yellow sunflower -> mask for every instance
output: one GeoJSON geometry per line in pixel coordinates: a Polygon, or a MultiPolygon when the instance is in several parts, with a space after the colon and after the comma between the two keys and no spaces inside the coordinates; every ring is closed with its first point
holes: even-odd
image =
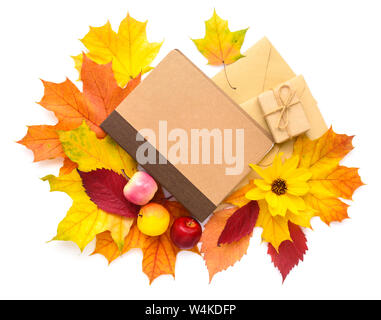
{"type": "Polygon", "coordinates": [[[299,161],[299,156],[294,156],[288,159],[283,163],[281,159],[282,154],[280,153],[275,158],[272,166],[264,169],[256,165],[249,165],[264,179],[256,179],[254,183],[256,187],[246,193],[246,198],[253,200],[258,200],[265,199],[268,204],[269,210],[272,216],[285,216],[287,211],[288,210],[297,215],[298,215],[307,208],[302,197],[309,191],[309,187],[307,181],[311,178],[312,174],[309,170],[302,168],[297,168],[299,161]]]}

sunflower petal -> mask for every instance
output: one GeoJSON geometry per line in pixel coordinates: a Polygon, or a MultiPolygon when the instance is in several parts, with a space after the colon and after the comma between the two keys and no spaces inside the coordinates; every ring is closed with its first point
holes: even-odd
{"type": "Polygon", "coordinates": [[[282,172],[282,167],[283,167],[282,163],[282,159],[283,153],[280,153],[276,155],[273,162],[273,167],[272,165],[273,170],[274,178],[280,177],[280,176],[282,172]]]}
{"type": "Polygon", "coordinates": [[[250,167],[260,176],[268,183],[271,183],[273,180],[271,167],[264,169],[257,165],[251,164],[250,163],[250,167]]]}
{"type": "Polygon", "coordinates": [[[245,197],[251,200],[257,200],[264,199],[265,197],[266,192],[265,192],[259,188],[253,188],[245,194],[245,197]]]}
{"type": "Polygon", "coordinates": [[[279,199],[280,197],[275,194],[276,193],[270,192],[268,192],[265,194],[265,198],[270,207],[276,208],[278,207],[279,199]]]}
{"type": "Polygon", "coordinates": [[[258,179],[257,178],[254,182],[256,186],[263,190],[264,191],[270,191],[271,189],[271,185],[264,180],[258,179]]]}
{"type": "Polygon", "coordinates": [[[285,196],[285,201],[286,199],[288,209],[293,213],[298,215],[302,213],[299,212],[302,211],[306,209],[306,207],[305,203],[303,199],[299,197],[291,195],[292,194],[288,194],[286,195],[285,196]]]}
{"type": "Polygon", "coordinates": [[[297,168],[299,161],[299,156],[294,156],[288,159],[287,159],[283,165],[283,166],[281,174],[281,178],[282,178],[286,180],[297,168]]]}

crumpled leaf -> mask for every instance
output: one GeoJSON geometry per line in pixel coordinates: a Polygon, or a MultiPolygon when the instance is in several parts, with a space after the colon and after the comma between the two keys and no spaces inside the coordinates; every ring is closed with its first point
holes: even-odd
{"type": "Polygon", "coordinates": [[[303,135],[298,138],[294,145],[294,155],[300,155],[299,167],[307,168],[313,173],[312,177],[308,182],[310,189],[309,193],[303,197],[306,204],[310,207],[315,210],[317,215],[328,225],[334,221],[340,222],[348,217],[347,208],[350,206],[337,198],[351,199],[355,190],[363,184],[356,168],[350,168],[338,165],[342,158],[350,152],[353,148],[352,142],[353,136],[348,136],[344,134],[336,134],[331,127],[321,138],[312,141],[303,135]]]}
{"type": "MultiPolygon", "coordinates": [[[[86,55],[95,62],[101,64],[112,63],[112,68],[116,79],[119,86],[123,88],[131,79],[135,78],[140,74],[144,74],[153,68],[150,65],[160,50],[162,43],[151,43],[147,41],[146,28],[148,22],[140,22],[134,19],[127,13],[127,17],[120,23],[118,34],[112,30],[110,22],[101,27],[90,27],[90,31],[81,41],[89,51],[86,55]]],[[[82,55],[74,57],[76,69],[81,70],[82,60],[82,55]]]]}
{"type": "Polygon", "coordinates": [[[235,211],[230,217],[227,221],[225,226],[218,240],[218,245],[226,243],[226,244],[238,241],[242,238],[252,233],[256,223],[258,217],[259,211],[259,207],[257,201],[250,201],[249,203],[235,211]]]}
{"type": "Polygon", "coordinates": [[[128,201],[123,194],[123,190],[127,182],[125,177],[110,170],[104,169],[99,169],[94,171],[86,172],[78,171],[80,176],[81,176],[83,185],[87,194],[94,203],[101,209],[114,214],[131,218],[136,217],[141,207],[128,201]]]}
{"type": "Polygon", "coordinates": [[[284,281],[289,273],[294,267],[298,265],[299,261],[303,261],[304,255],[308,249],[306,244],[307,240],[301,228],[294,224],[289,221],[289,229],[292,241],[288,240],[283,242],[279,247],[278,252],[270,243],[268,246],[268,254],[271,256],[273,264],[277,267],[281,274],[284,281]]]}
{"type": "Polygon", "coordinates": [[[204,259],[209,272],[209,279],[211,281],[215,274],[221,271],[226,270],[229,266],[233,266],[236,262],[240,260],[247,251],[249,244],[251,235],[245,236],[238,241],[228,244],[222,244],[218,247],[218,240],[221,233],[225,226],[227,221],[238,208],[230,208],[216,212],[215,212],[205,226],[200,242],[202,242],[201,251],[204,255],[204,259]]]}
{"type": "Polygon", "coordinates": [[[27,134],[19,143],[24,145],[33,151],[35,161],[65,157],[57,132],[57,130],[71,130],[77,128],[84,120],[96,134],[100,138],[104,137],[105,133],[99,126],[106,118],[120,103],[140,82],[140,76],[130,81],[125,89],[118,87],[112,72],[111,65],[98,65],[85,56],[82,70],[83,88],[83,93],[68,79],[62,83],[55,83],[43,81],[45,92],[40,104],[46,109],[54,112],[59,122],[54,126],[45,125],[29,126],[27,134]]]}
{"type": "MultiPolygon", "coordinates": [[[[179,203],[175,201],[167,201],[163,204],[171,214],[171,220],[169,228],[163,235],[155,237],[148,237],[141,233],[135,223],[131,228],[130,232],[125,239],[123,249],[121,253],[116,254],[116,245],[112,240],[109,232],[103,233],[97,236],[97,240],[96,247],[93,253],[94,254],[98,253],[104,255],[109,262],[110,263],[122,254],[136,248],[142,249],[143,253],[143,270],[148,276],[150,283],[159,276],[165,274],[169,274],[175,276],[175,265],[177,253],[181,250],[174,245],[170,238],[170,228],[175,218],[182,216],[188,216],[189,212],[179,203]]],[[[197,246],[187,251],[191,251],[200,254],[197,246]]]]}
{"type": "Polygon", "coordinates": [[[229,30],[227,21],[223,20],[217,15],[215,9],[212,18],[206,21],[205,22],[206,31],[204,39],[192,39],[199,51],[207,58],[210,65],[221,65],[223,64],[228,65],[245,56],[240,53],[240,49],[243,43],[246,33],[248,29],[245,29],[233,32],[229,30]]]}
{"type": "Polygon", "coordinates": [[[98,139],[95,134],[88,126],[85,122],[79,127],[70,131],[59,131],[58,134],[66,155],[74,162],[78,164],[78,168],[80,171],[87,172],[98,169],[108,169],[121,174],[123,169],[130,178],[137,170],[137,162],[130,156],[109,136],[107,136],[103,139],[98,139]]]}
{"type": "Polygon", "coordinates": [[[73,204],[66,216],[61,222],[58,227],[57,234],[52,240],[74,241],[82,251],[97,235],[109,229],[114,240],[121,249],[124,243],[124,240],[130,229],[133,219],[110,214],[98,208],[90,199],[87,195],[82,185],[82,181],[77,171],[73,170],[70,174],[62,176],[56,177],[52,175],[46,176],[42,180],[50,182],[51,191],[59,191],[67,193],[73,199],[73,204]]]}

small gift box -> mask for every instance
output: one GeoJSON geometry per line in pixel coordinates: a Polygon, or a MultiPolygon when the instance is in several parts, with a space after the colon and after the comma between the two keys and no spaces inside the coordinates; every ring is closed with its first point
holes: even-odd
{"type": "Polygon", "coordinates": [[[258,100],[269,128],[276,143],[281,143],[299,135],[309,130],[310,128],[310,124],[305,113],[304,108],[298,96],[296,90],[291,83],[288,81],[273,89],[265,92],[258,96],[258,100]]]}
{"type": "Polygon", "coordinates": [[[296,91],[290,82],[285,82],[276,88],[263,93],[258,97],[258,101],[262,109],[266,121],[276,143],[280,143],[297,136],[309,130],[311,126],[305,114],[303,106],[298,97],[296,91]]]}

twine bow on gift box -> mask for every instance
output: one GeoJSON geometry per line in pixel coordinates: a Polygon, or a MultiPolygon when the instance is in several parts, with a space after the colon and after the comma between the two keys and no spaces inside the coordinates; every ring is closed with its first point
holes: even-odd
{"type": "Polygon", "coordinates": [[[291,134],[287,130],[289,122],[289,108],[299,103],[299,100],[297,99],[293,102],[294,98],[296,95],[296,90],[294,90],[288,85],[284,83],[277,91],[273,90],[272,91],[279,107],[265,114],[265,117],[280,111],[279,116],[277,123],[276,128],[282,130],[286,130],[290,138],[291,134]],[[282,96],[282,90],[287,88],[287,96],[285,100],[282,96]]]}

